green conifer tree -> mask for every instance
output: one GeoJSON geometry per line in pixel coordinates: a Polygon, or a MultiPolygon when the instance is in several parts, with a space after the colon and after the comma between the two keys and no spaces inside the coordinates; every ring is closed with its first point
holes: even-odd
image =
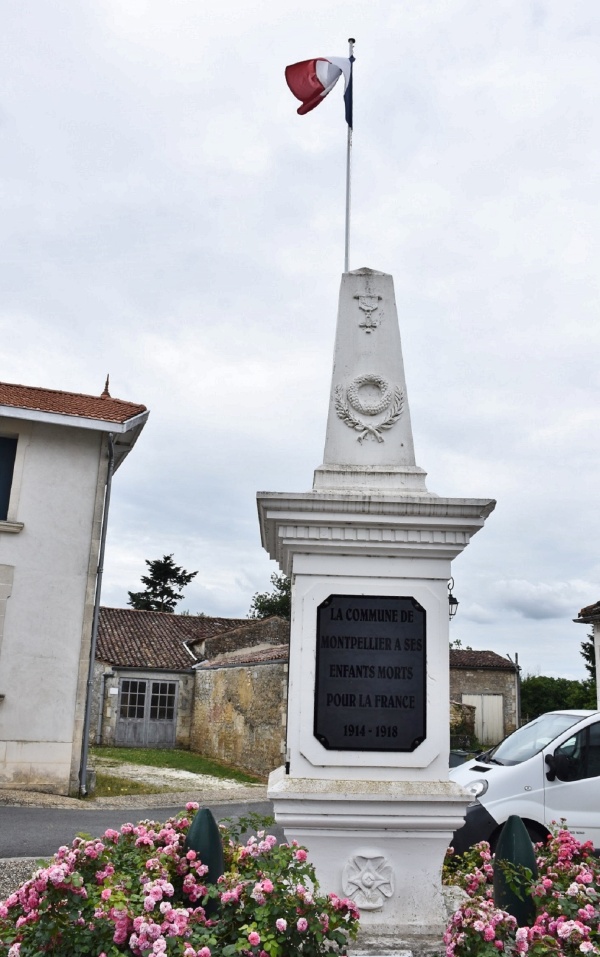
{"type": "Polygon", "coordinates": [[[141,578],[142,584],[146,586],[144,591],[137,592],[128,592],[129,598],[128,604],[137,610],[158,611],[162,612],[173,613],[177,603],[183,598],[182,589],[197,575],[196,571],[190,573],[181,567],[175,565],[172,555],[165,555],[162,559],[145,562],[148,567],[149,574],[141,578]]]}

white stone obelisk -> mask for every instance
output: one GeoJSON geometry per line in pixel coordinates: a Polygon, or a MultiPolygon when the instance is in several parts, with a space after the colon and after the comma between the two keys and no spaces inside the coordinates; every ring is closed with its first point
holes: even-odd
{"type": "Polygon", "coordinates": [[[429,953],[440,943],[445,917],[441,885],[441,863],[453,832],[462,822],[468,798],[448,777],[449,735],[449,686],[448,581],[453,560],[484,523],[496,503],[491,500],[443,498],[426,491],[424,471],[416,465],[392,276],[362,268],[342,277],[324,461],[315,473],[312,492],[257,494],[263,546],[293,580],[286,765],[270,775],[268,792],[285,833],[308,847],[323,889],[354,898],[361,911],[361,941],[354,953],[398,954],[408,946],[415,955],[429,953]]]}

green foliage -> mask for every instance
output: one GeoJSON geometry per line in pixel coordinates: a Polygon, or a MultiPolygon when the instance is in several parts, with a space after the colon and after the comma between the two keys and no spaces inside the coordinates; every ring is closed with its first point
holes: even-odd
{"type": "Polygon", "coordinates": [[[595,689],[589,680],[581,681],[537,675],[527,675],[521,681],[521,712],[524,720],[530,720],[546,712],[561,709],[596,709],[595,689]]]}
{"type": "MultiPolygon", "coordinates": [[[[121,777],[100,771],[97,771],[93,798],[106,797],[123,796],[137,794],[152,794],[172,791],[176,788],[162,787],[144,782],[121,777]]],[[[176,789],[181,791],[181,784],[176,789]]]]}
{"type": "Polygon", "coordinates": [[[242,783],[257,783],[259,779],[236,769],[229,767],[190,751],[173,749],[132,748],[104,746],[97,746],[90,749],[90,754],[95,757],[114,759],[119,762],[125,762],[134,764],[183,770],[193,773],[210,775],[215,777],[238,781],[242,783]]]}
{"type": "Polygon", "coordinates": [[[259,619],[276,616],[289,620],[291,616],[291,580],[283,574],[273,573],[270,578],[274,588],[273,592],[256,593],[252,600],[248,617],[259,619]]]}
{"type": "Polygon", "coordinates": [[[149,821],[123,825],[119,831],[108,829],[100,840],[78,836],[69,847],[60,848],[49,865],[41,868],[15,893],[0,904],[0,957],[39,957],[40,953],[80,957],[117,957],[121,954],[149,957],[154,954],[182,957],[289,957],[294,953],[309,957],[347,953],[348,940],[357,937],[358,915],[353,903],[332,893],[323,897],[305,849],[294,843],[278,845],[276,839],[260,831],[241,846],[223,828],[226,870],[218,884],[210,882],[205,863],[186,840],[199,806],[190,802],[182,813],[164,823],[149,821]],[[217,915],[208,920],[205,908],[214,901],[217,915]]]}
{"type": "Polygon", "coordinates": [[[455,639],[450,641],[450,648],[461,650],[467,650],[471,651],[473,650],[471,646],[467,645],[463,647],[462,642],[460,638],[455,639]]]}
{"type": "Polygon", "coordinates": [[[141,578],[142,583],[146,586],[144,591],[136,592],[128,592],[129,598],[128,604],[137,610],[155,611],[173,613],[176,605],[183,597],[182,590],[197,574],[197,572],[188,572],[181,567],[174,565],[173,554],[165,556],[161,559],[152,561],[146,560],[145,564],[149,567],[149,574],[141,578]]]}
{"type": "Polygon", "coordinates": [[[589,634],[581,644],[581,649],[580,653],[585,662],[585,666],[589,676],[589,681],[593,687],[594,697],[596,694],[596,662],[594,640],[593,634],[589,634]]]}
{"type": "Polygon", "coordinates": [[[239,844],[250,835],[262,831],[264,832],[274,825],[276,819],[271,815],[263,815],[255,812],[251,812],[246,815],[235,818],[223,818],[220,822],[220,828],[226,836],[230,845],[239,844]]]}

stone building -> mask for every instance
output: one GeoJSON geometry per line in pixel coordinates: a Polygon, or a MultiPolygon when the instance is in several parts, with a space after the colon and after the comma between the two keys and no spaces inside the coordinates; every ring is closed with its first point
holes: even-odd
{"type": "Polygon", "coordinates": [[[242,620],[181,615],[121,608],[101,607],[96,655],[91,732],[91,740],[99,744],[129,746],[189,747],[195,694],[194,666],[202,659],[205,640],[240,624],[242,620]]]}
{"type": "Polygon", "coordinates": [[[450,697],[452,701],[475,707],[475,736],[481,745],[495,745],[519,726],[518,703],[518,671],[513,662],[491,651],[465,650],[450,648],[450,697]]]}
{"type": "Polygon", "coordinates": [[[278,617],[262,620],[216,618],[102,607],[100,613],[90,740],[107,745],[177,747],[188,748],[257,774],[265,774],[281,759],[282,719],[286,665],[289,624],[278,617]]]}

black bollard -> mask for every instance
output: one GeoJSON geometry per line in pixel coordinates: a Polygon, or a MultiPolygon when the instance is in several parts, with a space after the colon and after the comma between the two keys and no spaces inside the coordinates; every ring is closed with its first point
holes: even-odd
{"type": "MultiPolygon", "coordinates": [[[[515,815],[511,815],[505,824],[497,844],[493,867],[493,879],[494,899],[496,906],[514,916],[519,926],[532,926],[536,918],[536,908],[533,898],[526,893],[524,887],[518,888],[522,898],[511,888],[504,864],[514,868],[528,868],[534,881],[538,875],[534,849],[533,845],[522,819],[515,815]]],[[[519,880],[519,874],[517,869],[517,880],[519,880]]]]}
{"type": "MultiPolygon", "coordinates": [[[[218,825],[210,809],[203,808],[198,810],[186,837],[185,850],[194,850],[203,864],[207,866],[208,870],[204,879],[206,883],[215,884],[224,872],[224,860],[222,838],[218,825]]],[[[213,916],[218,909],[218,902],[211,898],[205,908],[207,916],[213,916]]]]}

